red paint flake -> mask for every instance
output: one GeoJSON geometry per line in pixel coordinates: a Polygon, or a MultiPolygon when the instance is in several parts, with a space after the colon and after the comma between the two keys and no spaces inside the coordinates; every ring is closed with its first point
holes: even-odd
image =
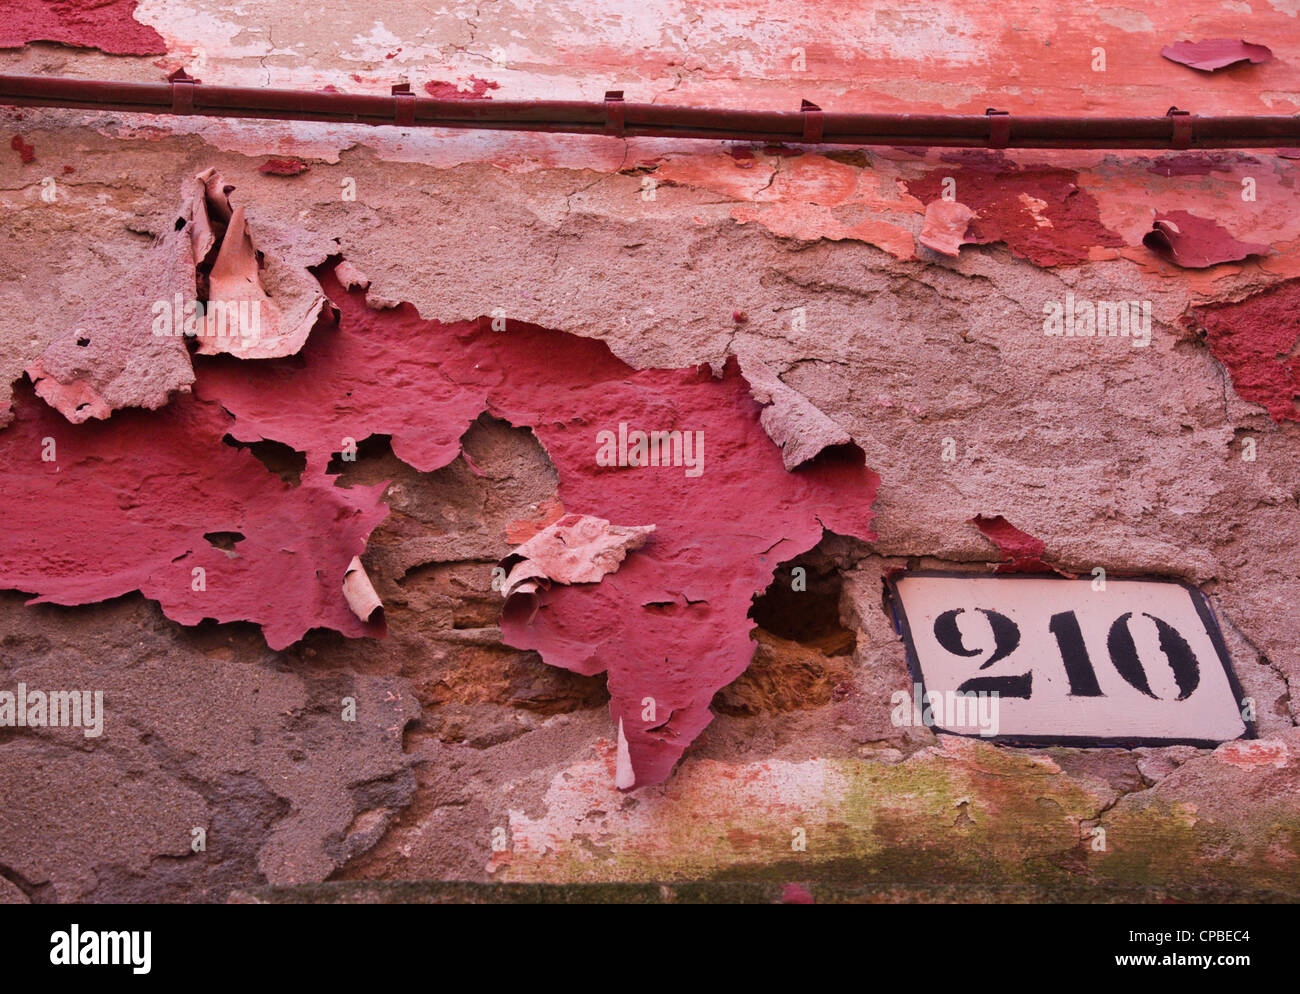
{"type": "Polygon", "coordinates": [[[481,100],[492,99],[486,91],[499,89],[498,83],[470,76],[466,82],[461,84],[442,81],[429,81],[424,84],[424,89],[432,98],[444,100],[481,100]]]}
{"type": "Polygon", "coordinates": [[[1275,422],[1300,421],[1296,401],[1300,396],[1300,358],[1294,354],[1300,339],[1300,280],[1288,280],[1235,303],[1209,305],[1191,309],[1182,321],[1185,327],[1204,331],[1211,354],[1226,368],[1236,391],[1243,399],[1263,406],[1275,422]]]}
{"type": "Polygon", "coordinates": [[[923,227],[917,240],[926,247],[952,257],[959,255],[961,245],[965,243],[965,234],[974,215],[970,208],[959,202],[939,199],[927,205],[923,227]]]}
{"type": "Polygon", "coordinates": [[[73,166],[64,164],[63,169],[63,173],[66,175],[74,174],[75,170],[73,166]]]}
{"type": "Polygon", "coordinates": [[[1093,246],[1122,247],[1123,239],[1101,223],[1097,201],[1077,184],[1078,174],[1072,170],[1042,166],[1022,167],[998,153],[978,153],[945,155],[954,165],[939,168],[908,184],[908,192],[926,204],[942,199],[944,178],[954,178],[956,199],[978,215],[969,225],[964,242],[980,244],[1003,242],[1013,254],[1042,267],[1076,265],[1087,260],[1093,246]],[[1037,217],[1029,205],[1036,202],[1046,202],[1037,217]]]}
{"type": "Polygon", "coordinates": [[[272,649],[285,648],[314,627],[328,627],[354,637],[381,634],[382,628],[361,623],[348,608],[342,590],[344,572],[388,511],[380,501],[384,486],[339,488],[321,473],[307,473],[298,487],[285,484],[248,452],[222,443],[233,419],[218,407],[184,395],[161,411],[122,410],[109,421],[73,425],[23,385],[14,391],[14,420],[0,435],[0,456],[7,470],[0,478],[0,514],[9,524],[0,534],[0,587],[36,593],[35,603],[82,604],[106,600],[138,590],[179,623],[193,626],[205,618],[258,623],[272,649]],[[203,536],[217,531],[243,534],[230,555],[203,536]],[[193,590],[195,567],[205,570],[205,591],[193,590]],[[55,460],[42,460],[53,438],[55,460]]]}
{"type": "Polygon", "coordinates": [[[164,40],[156,30],[135,20],[136,0],[6,0],[4,16],[0,21],[0,49],[20,47],[31,41],[53,42],[73,47],[94,48],[110,54],[131,55],[158,55],[168,52],[164,40]]]}
{"type": "Polygon", "coordinates": [[[727,154],[733,158],[738,168],[747,169],[753,168],[757,161],[752,149],[745,147],[731,147],[727,149],[727,154]]]}
{"type": "Polygon", "coordinates": [[[299,160],[291,158],[273,158],[268,160],[259,167],[258,172],[265,175],[288,176],[295,176],[309,170],[310,166],[299,160]]]}
{"type": "Polygon", "coordinates": [[[871,507],[879,482],[856,447],[839,446],[790,473],[759,422],[760,410],[734,359],[717,378],[707,368],[634,370],[613,355],[603,342],[512,322],[503,334],[476,320],[449,324],[422,320],[411,305],[379,311],[367,307],[362,291],[346,292],[330,272],[321,281],[341,312],[337,327],[317,329],[299,358],[256,363],[220,362],[202,364],[195,394],[218,403],[236,418],[230,432],[238,439],[274,438],[307,453],[309,471],[320,471],[343,437],[390,434],[395,455],[426,472],[448,464],[460,453],[460,437],[482,411],[534,432],[559,473],[558,499],[567,512],[657,528],[647,543],[600,583],[553,587],[538,594],[529,618],[502,617],[502,632],[509,645],[537,650],[551,664],[589,675],[608,670],[611,717],[623,725],[636,786],[663,781],[692,740],[710,723],[712,696],[746,670],[754,651],[748,614],[753,596],[770,584],[775,566],[815,546],[825,530],[866,539],[873,537],[871,507]],[[686,467],[597,465],[598,431],[618,432],[621,423],[629,430],[703,432],[703,474],[687,477],[686,467]]]}
{"type": "Polygon", "coordinates": [[[35,158],[34,151],[34,146],[25,143],[21,135],[15,134],[11,140],[11,148],[19,153],[22,163],[27,164],[33,162],[35,158]]]}
{"type": "Polygon", "coordinates": [[[747,323],[748,319],[745,312],[737,310],[733,312],[733,323],[740,324],[747,323]]]}
{"type": "Polygon", "coordinates": [[[1001,515],[990,517],[978,514],[968,522],[974,524],[984,536],[994,543],[1003,555],[1003,561],[994,572],[1003,573],[1027,572],[1032,573],[1050,572],[1054,569],[1042,560],[1046,547],[1044,542],[1014,527],[1001,515]]]}
{"type": "Polygon", "coordinates": [[[1181,210],[1156,215],[1153,221],[1153,229],[1144,236],[1142,243],[1158,255],[1183,268],[1205,268],[1226,262],[1240,261],[1252,255],[1268,255],[1269,248],[1266,244],[1237,241],[1228,231],[1212,221],[1181,210]]]}
{"type": "Polygon", "coordinates": [[[1160,54],[1167,59],[1206,72],[1211,72],[1244,62],[1259,64],[1271,61],[1274,54],[1266,46],[1228,39],[1208,39],[1197,42],[1179,42],[1163,47],[1160,54]]]}
{"type": "Polygon", "coordinates": [[[798,904],[809,905],[815,903],[815,898],[806,888],[796,883],[789,883],[784,886],[781,899],[783,904],[798,904]]]}

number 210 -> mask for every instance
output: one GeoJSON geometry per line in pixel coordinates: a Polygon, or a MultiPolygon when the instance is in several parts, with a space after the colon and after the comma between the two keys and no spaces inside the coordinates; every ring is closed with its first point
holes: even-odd
{"type": "MultiPolygon", "coordinates": [[[[1103,696],[1074,610],[1052,615],[1047,628],[1056,640],[1070,688],[1070,696],[1083,697],[1103,696]]],[[[1153,699],[1159,699],[1152,690],[1129,625],[1134,612],[1126,612],[1113,622],[1108,632],[1107,648],[1111,663],[1120,676],[1137,691],[1153,699]]],[[[1177,629],[1162,619],[1143,612],[1156,626],[1160,648],[1171,670],[1179,692],[1176,701],[1186,700],[1198,686],[1200,678],[1199,662],[1190,646],[1177,629]]],[[[999,612],[977,607],[977,612],[985,616],[994,639],[993,651],[979,667],[983,671],[1013,653],[1021,643],[1021,629],[1015,622],[999,612]]],[[[996,692],[1003,697],[1030,698],[1033,671],[1011,676],[985,676],[969,678],[957,688],[958,692],[996,692]]],[[[983,650],[966,648],[956,619],[967,609],[959,608],[941,613],[934,622],[934,634],[941,647],[955,655],[968,658],[980,655],[983,650]]]]}

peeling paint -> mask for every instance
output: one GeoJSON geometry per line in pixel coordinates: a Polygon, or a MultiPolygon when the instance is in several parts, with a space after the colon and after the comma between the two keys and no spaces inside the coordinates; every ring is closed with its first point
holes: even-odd
{"type": "Polygon", "coordinates": [[[1080,187],[1078,173],[1067,169],[1023,166],[996,152],[944,154],[952,166],[935,169],[907,185],[909,193],[928,204],[940,199],[946,181],[951,181],[957,200],[978,214],[969,224],[965,240],[979,244],[1004,242],[1012,253],[1041,266],[1077,265],[1089,259],[1094,248],[1119,247],[1124,241],[1101,223],[1098,204],[1092,195],[1080,187]]]}
{"type": "Polygon", "coordinates": [[[1001,515],[990,517],[979,514],[970,520],[984,536],[994,543],[1003,555],[1003,561],[994,572],[1003,573],[1026,572],[1030,573],[1049,572],[1054,570],[1042,560],[1046,547],[1045,543],[1013,526],[1001,515]]]}
{"type": "Polygon", "coordinates": [[[166,334],[154,334],[157,305],[161,304],[170,316],[176,301],[192,303],[196,298],[196,265],[190,232],[165,230],[138,268],[113,283],[76,321],[74,327],[54,343],[26,370],[38,394],[72,423],[108,418],[115,410],[127,407],[157,409],[165,405],[175,392],[188,392],[195,378],[185,340],[180,331],[169,326],[166,334]]]}
{"type": "Polygon", "coordinates": [[[1270,248],[1265,244],[1241,242],[1235,239],[1222,227],[1210,220],[1198,217],[1186,211],[1174,211],[1155,215],[1152,230],[1143,239],[1144,245],[1180,266],[1187,268],[1205,268],[1226,262],[1239,261],[1253,255],[1267,254],[1270,248]]]}
{"type": "MultiPolygon", "coordinates": [[[[111,419],[70,425],[20,382],[0,451],[12,468],[0,507],[13,522],[0,565],[20,564],[24,594],[0,593],[7,679],[41,671],[48,686],[103,682],[124,715],[90,765],[59,757],[57,734],[18,736],[2,790],[20,802],[0,824],[1,893],[34,900],[221,900],[233,885],[337,879],[646,880],[666,896],[685,878],[762,880],[765,897],[836,894],[826,880],[851,879],[864,899],[1102,899],[1121,891],[1180,899],[1300,894],[1294,560],[1300,228],[1294,150],[959,153],[448,131],[6,109],[0,208],[10,221],[0,271],[1,413],[12,381],[48,352],[86,361],[72,318],[114,301],[175,218],[175,184],[210,163],[235,182],[264,280],[283,264],[311,300],[322,290],[308,269],[338,254],[336,299],[343,325],[325,315],[293,358],[197,357],[195,391],[149,413],[146,351],[128,348],[111,419]],[[1208,592],[1264,738],[1244,749],[959,750],[889,721],[889,694],[909,684],[903,652],[878,602],[883,572],[911,565],[1050,563],[1185,576],[1208,592]],[[617,663],[591,678],[504,643],[493,565],[569,512],[659,527],[618,569],[541,607],[545,658],[617,663]],[[789,471],[750,359],[853,439],[890,484],[872,504],[861,468],[833,486],[818,455],[789,471]],[[593,411],[638,428],[707,428],[703,476],[624,465],[584,470],[595,450],[593,411]],[[1041,306],[1073,299],[1151,301],[1152,344],[1044,337],[1041,306]],[[1142,244],[1154,217],[1179,210],[1268,252],[1188,270],[1142,244]],[[943,203],[949,177],[979,246],[935,257],[926,221],[943,203]],[[372,641],[342,588],[362,556],[390,637],[372,641]],[[977,508],[1052,529],[1045,544],[1009,524],[1001,553],[965,522],[977,508]],[[816,645],[778,627],[776,603],[835,621],[816,645]],[[211,817],[228,849],[189,855],[185,831],[211,817]],[[870,542],[825,533],[829,489],[830,500],[870,542]],[[647,742],[644,697],[654,696],[668,743],[647,742]],[[844,584],[816,592],[813,542],[844,584]],[[353,695],[361,722],[339,738],[336,703],[353,695]],[[292,177],[259,170],[272,161],[311,163],[292,177]],[[809,591],[791,591],[793,563],[809,565],[809,591]],[[22,604],[47,590],[80,608],[22,604]],[[191,589],[191,564],[206,567],[207,597],[191,589]],[[748,666],[711,698],[725,668],[748,666]],[[59,462],[38,462],[48,436],[59,462]]],[[[206,83],[388,94],[394,82],[450,99],[598,98],[610,86],[652,103],[795,110],[801,96],[841,111],[1151,115],[1175,102],[1197,115],[1300,111],[1296,3],[1077,8],[1017,0],[983,11],[951,2],[767,7],[756,20],[729,2],[528,6],[452,0],[436,18],[380,0],[307,18],[284,5],[140,0],[133,18],[165,40],[166,59],[39,44],[0,51],[8,71],[154,82],[180,64],[206,83]],[[1160,57],[1169,40],[1237,36],[1243,16],[1279,57],[1209,74],[1160,57]]],[[[207,231],[209,266],[230,208],[207,231]]],[[[101,363],[70,382],[119,375],[101,363]]]]}
{"type": "Polygon", "coordinates": [[[1204,330],[1211,354],[1227,369],[1236,392],[1246,400],[1265,407],[1274,422],[1300,421],[1300,410],[1295,402],[1300,396],[1300,358],[1293,353],[1300,338],[1300,281],[1288,280],[1234,303],[1213,304],[1191,309],[1182,321],[1186,327],[1204,330]]]}
{"type": "Polygon", "coordinates": [[[271,648],[284,648],[313,627],[329,627],[354,637],[379,633],[353,616],[341,591],[345,572],[387,510],[380,501],[383,486],[342,489],[320,474],[307,474],[297,488],[284,483],[247,452],[222,444],[233,420],[215,405],[183,396],[161,412],[121,411],[108,422],[71,425],[28,392],[18,391],[13,422],[0,433],[0,450],[9,469],[0,482],[0,512],[10,524],[0,542],[0,587],[37,594],[33,603],[83,604],[107,600],[135,590],[158,602],[168,617],[191,626],[206,618],[260,623],[271,648]],[[244,536],[231,552],[221,549],[203,537],[211,532],[233,532],[244,536]]]}
{"type": "Polygon", "coordinates": [[[134,19],[139,0],[97,0],[93,4],[73,0],[9,0],[0,29],[0,49],[19,47],[31,41],[43,41],[83,48],[94,48],[116,55],[164,55],[168,50],[163,38],[156,30],[134,19]]]}
{"type": "Polygon", "coordinates": [[[457,457],[465,428],[484,410],[535,432],[560,473],[560,502],[573,513],[602,514],[656,524],[655,542],[594,589],[559,587],[537,591],[537,614],[527,626],[508,614],[501,622],[508,644],[539,650],[547,662],[590,675],[610,668],[611,715],[623,721],[638,785],[660,781],[711,717],[708,706],[715,692],[743,672],[753,653],[746,617],[751,597],[766,585],[768,553],[788,558],[814,546],[824,529],[869,539],[872,501],[880,479],[862,463],[861,453],[829,454],[791,474],[760,426],[760,412],[734,360],[718,380],[705,369],[632,371],[602,343],[510,322],[504,335],[487,320],[446,325],[421,319],[409,305],[378,312],[327,275],[322,282],[342,315],[338,327],[310,343],[307,365],[218,366],[204,372],[196,389],[202,399],[218,401],[236,419],[231,433],[242,440],[275,439],[307,453],[309,469],[325,465],[344,437],[390,434],[394,453],[416,469],[433,470],[457,457]],[[629,431],[694,434],[696,459],[653,465],[599,459],[602,432],[628,438],[629,431]],[[743,520],[718,519],[714,508],[741,500],[747,508],[743,520]]]}
{"type": "Polygon", "coordinates": [[[970,221],[978,215],[965,205],[955,201],[938,200],[930,203],[926,209],[923,229],[917,240],[925,246],[948,256],[957,257],[961,245],[965,243],[965,235],[970,221]]]}
{"type": "Polygon", "coordinates": [[[813,459],[828,448],[852,444],[852,438],[844,428],[834,422],[804,397],[781,381],[774,371],[755,358],[739,359],[742,374],[750,385],[751,395],[763,408],[759,419],[767,435],[781,448],[785,469],[793,470],[813,459]]]}
{"type": "Polygon", "coordinates": [[[1206,72],[1214,72],[1244,62],[1259,64],[1272,61],[1273,52],[1266,46],[1228,39],[1207,39],[1196,42],[1178,42],[1161,48],[1161,55],[1168,60],[1206,72]]]}

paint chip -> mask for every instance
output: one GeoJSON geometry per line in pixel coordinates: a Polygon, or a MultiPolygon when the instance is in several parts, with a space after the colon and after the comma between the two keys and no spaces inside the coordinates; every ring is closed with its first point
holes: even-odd
{"type": "Polygon", "coordinates": [[[767,366],[754,357],[739,358],[742,374],[750,385],[750,392],[756,402],[763,406],[759,421],[767,434],[781,448],[785,469],[792,470],[814,458],[829,447],[854,443],[848,431],[833,421],[802,395],[787,385],[767,366]]]}
{"type": "Polygon", "coordinates": [[[656,526],[616,526],[604,519],[589,515],[567,514],[512,551],[501,565],[508,570],[501,592],[504,598],[509,599],[523,583],[532,582],[535,591],[537,579],[566,584],[597,583],[608,573],[616,572],[628,553],[642,547],[656,526]]]}
{"type": "Polygon", "coordinates": [[[1055,569],[1041,560],[1046,548],[1044,542],[1012,526],[1003,515],[998,515],[990,517],[978,514],[968,521],[977,527],[983,535],[996,545],[1003,556],[1003,561],[994,572],[1003,573],[1026,572],[1030,573],[1051,572],[1055,569]]]}
{"type": "Polygon", "coordinates": [[[926,209],[923,229],[918,239],[922,245],[948,256],[957,257],[961,245],[966,243],[965,237],[969,222],[977,216],[975,212],[961,202],[942,200],[931,201],[926,209]]]}
{"type": "Polygon", "coordinates": [[[488,100],[492,98],[487,91],[499,89],[499,83],[470,76],[463,82],[430,81],[425,83],[423,88],[430,97],[441,100],[488,100]]]}
{"type": "Polygon", "coordinates": [[[35,160],[35,150],[33,146],[25,142],[21,135],[15,134],[11,140],[11,148],[19,153],[22,164],[29,164],[35,160]]]}
{"type": "Polygon", "coordinates": [[[157,31],[135,19],[137,0],[96,0],[82,3],[54,2],[50,0],[7,0],[3,18],[0,22],[0,49],[17,48],[33,41],[45,41],[74,47],[93,48],[115,55],[161,55],[167,52],[166,42],[157,31]]]}
{"type": "Polygon", "coordinates": [[[258,170],[260,174],[289,177],[299,175],[311,169],[308,164],[297,159],[289,158],[272,158],[263,163],[258,170]]]}
{"type": "Polygon", "coordinates": [[[185,394],[160,411],[120,410],[110,421],[72,425],[21,386],[14,393],[14,421],[0,433],[0,514],[10,525],[0,533],[0,587],[36,594],[33,603],[89,604],[137,591],[157,602],[166,616],[181,624],[194,626],[207,617],[221,622],[248,621],[262,626],[269,647],[283,650],[314,627],[330,628],[352,637],[381,634],[382,628],[361,622],[349,608],[339,581],[387,512],[382,485],[341,488],[322,473],[305,473],[299,486],[291,486],[267,470],[251,452],[222,443],[233,421],[220,407],[185,394]],[[204,537],[213,533],[240,533],[234,556],[204,537]]]}
{"type": "Polygon", "coordinates": [[[344,596],[352,612],[363,622],[369,623],[375,621],[377,615],[383,610],[383,605],[368,576],[359,556],[354,556],[344,574],[342,586],[344,596]]]}
{"type": "Polygon", "coordinates": [[[195,256],[202,270],[215,247],[216,255],[207,271],[205,319],[197,350],[200,355],[228,354],[243,359],[277,358],[297,354],[330,304],[307,267],[322,264],[336,249],[336,245],[301,229],[280,226],[270,221],[259,222],[255,236],[244,207],[233,208],[228,197],[233,189],[211,168],[196,176],[206,195],[193,203],[196,245],[195,256]]]}
{"type": "Polygon", "coordinates": [[[1228,39],[1207,39],[1197,42],[1178,42],[1161,48],[1161,55],[1168,60],[1205,72],[1212,72],[1244,62],[1260,64],[1272,61],[1273,52],[1266,46],[1228,39]]]}
{"type": "Polygon", "coordinates": [[[168,228],[137,267],[122,278],[110,281],[96,301],[79,316],[71,330],[53,343],[26,369],[38,395],[74,423],[107,418],[115,411],[127,407],[154,409],[164,406],[175,392],[188,392],[195,377],[176,311],[175,300],[195,301],[195,262],[189,232],[168,228]],[[165,304],[166,315],[158,314],[156,304],[165,304]],[[169,318],[164,328],[157,325],[160,316],[169,318]]]}
{"type": "Polygon", "coordinates": [[[1205,268],[1226,262],[1241,261],[1251,256],[1268,254],[1270,248],[1264,244],[1239,241],[1217,223],[1180,210],[1156,215],[1152,230],[1143,237],[1143,244],[1160,256],[1183,268],[1205,268]]]}

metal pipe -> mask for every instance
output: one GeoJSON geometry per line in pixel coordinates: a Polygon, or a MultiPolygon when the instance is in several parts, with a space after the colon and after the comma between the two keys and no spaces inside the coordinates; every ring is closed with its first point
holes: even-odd
{"type": "Polygon", "coordinates": [[[623,102],[622,92],[609,92],[603,101],[563,101],[445,100],[415,96],[405,84],[394,87],[391,96],[204,85],[177,70],[166,83],[131,83],[34,76],[0,75],[0,104],[157,114],[490,130],[869,146],[878,145],[995,148],[1174,149],[1269,148],[1300,146],[1300,116],[1196,116],[1172,107],[1165,115],[1144,117],[1019,116],[992,110],[983,115],[826,113],[806,100],[798,111],[735,110],[623,102]]]}

